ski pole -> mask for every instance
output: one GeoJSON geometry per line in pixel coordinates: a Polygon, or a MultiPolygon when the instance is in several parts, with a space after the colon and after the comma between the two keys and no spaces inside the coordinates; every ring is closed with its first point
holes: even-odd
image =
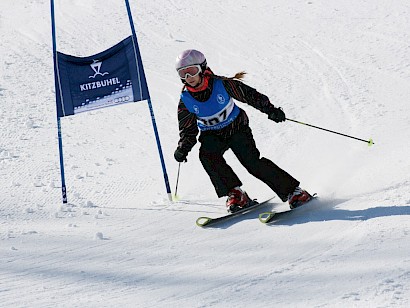
{"type": "Polygon", "coordinates": [[[291,119],[286,118],[286,120],[291,121],[296,123],[305,125],[311,127],[315,128],[329,132],[336,134],[354,139],[365,142],[370,146],[374,144],[373,140],[371,138],[368,140],[366,140],[351,136],[337,132],[327,129],[319,127],[309,124],[298,121],[291,119]]]}
{"type": "Polygon", "coordinates": [[[181,163],[179,163],[177,175],[176,185],[174,197],[174,201],[178,201],[179,200],[179,196],[178,198],[177,194],[179,179],[180,171],[181,163]]]}

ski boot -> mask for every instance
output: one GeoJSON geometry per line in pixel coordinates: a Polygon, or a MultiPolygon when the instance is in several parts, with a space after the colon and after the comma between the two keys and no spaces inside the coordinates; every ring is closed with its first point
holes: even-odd
{"type": "Polygon", "coordinates": [[[246,192],[242,191],[240,187],[236,187],[232,189],[231,189],[228,194],[228,198],[226,202],[226,205],[228,212],[233,213],[238,211],[247,207],[251,204],[251,200],[248,196],[246,192]]]}
{"type": "Polygon", "coordinates": [[[289,204],[291,209],[297,208],[297,207],[301,206],[306,203],[312,199],[312,197],[308,192],[304,190],[299,187],[296,187],[293,193],[289,194],[288,198],[288,202],[289,204]]]}

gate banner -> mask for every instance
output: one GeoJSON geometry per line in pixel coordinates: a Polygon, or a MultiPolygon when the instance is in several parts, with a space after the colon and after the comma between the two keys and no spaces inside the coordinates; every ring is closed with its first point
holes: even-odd
{"type": "Polygon", "coordinates": [[[131,102],[141,101],[149,99],[149,93],[137,42],[133,42],[133,37],[130,36],[112,47],[102,52],[92,56],[86,57],[77,57],[57,52],[57,64],[56,73],[57,83],[56,92],[57,113],[58,117],[68,116],[83,112],[131,102]]]}

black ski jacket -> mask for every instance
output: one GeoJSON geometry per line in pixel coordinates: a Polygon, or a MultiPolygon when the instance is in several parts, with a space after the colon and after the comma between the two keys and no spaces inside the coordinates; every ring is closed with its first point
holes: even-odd
{"type": "MultiPolygon", "coordinates": [[[[270,103],[269,98],[265,95],[260,93],[251,87],[238,80],[232,79],[223,79],[223,84],[228,94],[234,99],[247,104],[257,109],[266,114],[271,114],[274,110],[274,105],[270,103]]],[[[197,126],[197,119],[195,113],[190,113],[181,98],[178,105],[178,113],[179,131],[180,139],[178,143],[179,147],[188,153],[196,143],[199,130],[197,126]]],[[[244,110],[240,108],[240,113],[232,123],[225,127],[219,130],[210,130],[202,132],[201,134],[214,134],[224,138],[228,138],[240,130],[243,126],[247,126],[249,122],[248,116],[244,110]]],[[[199,92],[190,92],[190,93],[194,99],[200,102],[204,102],[208,100],[211,94],[214,80],[218,76],[211,76],[208,83],[208,87],[204,90],[199,92]]]]}

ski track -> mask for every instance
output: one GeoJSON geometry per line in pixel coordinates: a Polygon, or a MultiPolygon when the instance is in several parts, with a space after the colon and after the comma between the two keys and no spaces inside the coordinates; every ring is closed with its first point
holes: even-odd
{"type": "MultiPolygon", "coordinates": [[[[216,1],[211,4],[202,1],[144,1],[130,2],[171,184],[174,191],[178,167],[172,156],[178,140],[176,109],[181,86],[173,67],[176,54],[187,47],[203,50],[214,73],[230,76],[243,69],[248,72],[245,82],[269,96],[274,105],[284,107],[287,117],[365,138],[375,138],[373,147],[292,123],[274,124],[263,114],[249,106],[239,105],[248,113],[256,142],[261,153],[299,179],[303,188],[319,194],[319,199],[270,225],[259,224],[256,211],[213,228],[200,229],[194,221],[205,214],[216,217],[225,213],[224,200],[216,198],[213,188],[198,159],[198,144],[189,155],[187,164],[182,164],[177,203],[167,200],[149,113],[146,103],[131,104],[62,119],[65,166],[69,203],[62,206],[54,98],[49,1],[43,0],[6,2],[0,3],[0,55],[0,123],[0,306],[8,307],[268,307],[408,307],[410,303],[410,264],[409,235],[410,196],[409,107],[409,5],[404,1],[375,3],[366,1],[327,2],[269,1],[216,1]]],[[[113,45],[130,34],[124,3],[74,0],[69,2],[55,1],[59,51],[79,56],[95,54],[113,45]]],[[[238,174],[251,197],[263,200],[273,195],[270,189],[249,175],[229,151],[225,157],[238,174]]],[[[288,206],[275,198],[264,209],[284,210],[288,206]]]]}

